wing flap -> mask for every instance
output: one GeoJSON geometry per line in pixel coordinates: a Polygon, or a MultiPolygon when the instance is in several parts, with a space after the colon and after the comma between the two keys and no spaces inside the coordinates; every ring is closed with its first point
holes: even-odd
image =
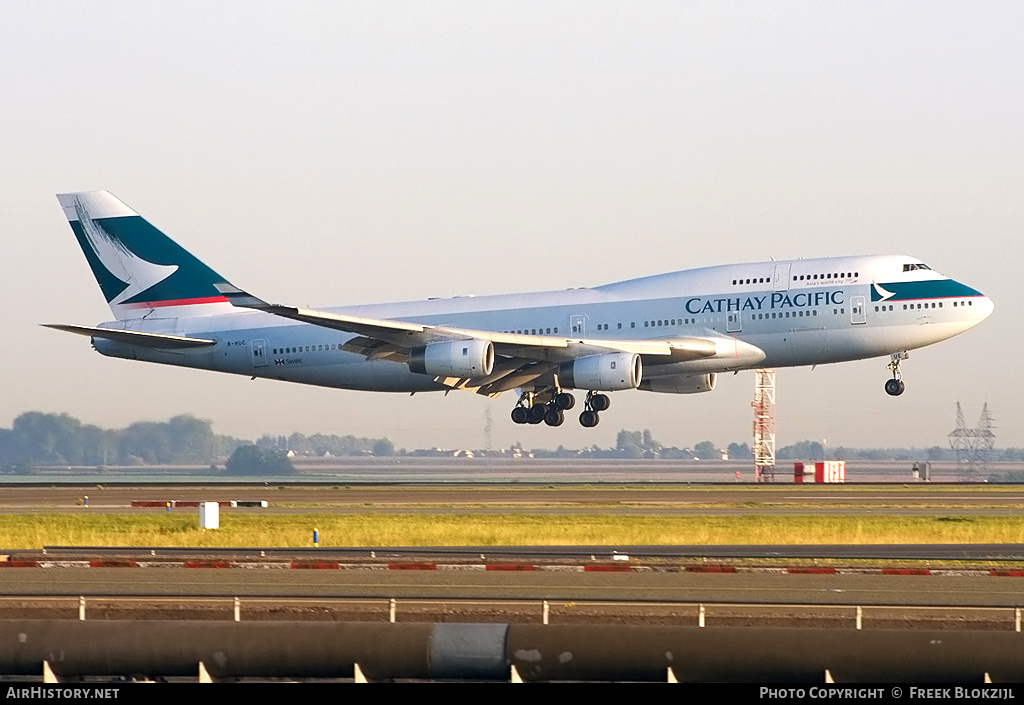
{"type": "Polygon", "coordinates": [[[435,381],[451,389],[472,391],[485,396],[496,397],[502,393],[531,383],[543,376],[554,372],[556,367],[553,363],[533,362],[524,363],[520,360],[505,360],[500,370],[496,367],[492,374],[484,378],[477,378],[437,377],[435,381]]]}

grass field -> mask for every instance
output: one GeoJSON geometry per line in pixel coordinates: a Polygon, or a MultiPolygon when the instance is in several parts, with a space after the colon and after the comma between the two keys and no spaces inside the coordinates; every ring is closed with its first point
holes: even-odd
{"type": "Polygon", "coordinates": [[[311,547],[314,527],[319,531],[320,546],[406,546],[599,545],[754,544],[1024,543],[1024,520],[1016,517],[982,516],[901,517],[897,516],[684,516],[542,515],[509,513],[497,515],[393,514],[291,514],[285,515],[221,514],[219,530],[202,531],[195,514],[53,514],[0,515],[0,550],[37,549],[47,545],[80,546],[251,547],[311,547]]]}

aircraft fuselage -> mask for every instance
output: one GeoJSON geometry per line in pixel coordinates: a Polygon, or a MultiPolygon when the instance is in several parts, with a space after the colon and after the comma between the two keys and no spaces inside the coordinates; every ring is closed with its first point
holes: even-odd
{"type": "MultiPolygon", "coordinates": [[[[822,364],[890,355],[942,341],[973,327],[992,312],[992,302],[976,290],[924,268],[903,272],[903,267],[920,261],[904,256],[864,256],[716,266],[664,274],[595,287],[533,293],[461,297],[324,309],[355,316],[512,333],[595,339],[654,340],[691,337],[737,339],[764,351],[762,359],[714,359],[662,364],[656,357],[644,358],[643,377],[735,371],[759,367],[783,367],[822,364]]],[[[371,359],[340,349],[354,335],[308,325],[256,311],[242,311],[211,302],[209,316],[172,317],[174,306],[155,309],[144,319],[107,323],[102,326],[216,339],[211,350],[168,351],[104,340],[93,340],[98,351],[108,355],[330,387],[378,391],[411,392],[442,390],[446,387],[398,362],[371,359]]]]}

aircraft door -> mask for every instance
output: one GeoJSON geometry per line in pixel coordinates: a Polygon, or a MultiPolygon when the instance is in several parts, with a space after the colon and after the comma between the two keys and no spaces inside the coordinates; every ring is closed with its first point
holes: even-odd
{"type": "Polygon", "coordinates": [[[250,340],[250,347],[252,359],[252,363],[254,367],[266,367],[268,364],[265,347],[266,347],[265,340],[250,340]]]}
{"type": "Polygon", "coordinates": [[[773,291],[788,291],[790,286],[791,264],[776,264],[773,279],[773,291]]]}
{"type": "Polygon", "coordinates": [[[586,315],[571,315],[569,329],[573,337],[583,338],[586,334],[586,315]]]}
{"type": "Polygon", "coordinates": [[[864,296],[855,296],[850,299],[851,307],[851,324],[866,324],[866,304],[864,296]]]}
{"type": "Polygon", "coordinates": [[[742,332],[742,317],[740,311],[731,311],[727,313],[727,332],[742,332]]]}

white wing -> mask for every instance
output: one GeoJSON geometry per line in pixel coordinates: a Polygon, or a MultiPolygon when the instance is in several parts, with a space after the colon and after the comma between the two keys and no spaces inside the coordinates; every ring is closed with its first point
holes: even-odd
{"type": "Polygon", "coordinates": [[[439,341],[475,339],[490,341],[499,357],[490,376],[473,380],[442,378],[437,380],[454,388],[464,388],[491,395],[521,386],[552,372],[559,363],[587,356],[611,352],[636,353],[648,359],[644,363],[666,364],[718,357],[732,361],[743,357],[744,363],[754,364],[764,358],[763,350],[732,337],[686,337],[651,340],[568,338],[546,335],[529,335],[429,325],[384,319],[372,319],[268,303],[225,282],[216,287],[233,305],[258,310],[285,318],[358,335],[345,344],[344,350],[364,355],[369,359],[386,359],[406,363],[411,349],[439,341]]]}

